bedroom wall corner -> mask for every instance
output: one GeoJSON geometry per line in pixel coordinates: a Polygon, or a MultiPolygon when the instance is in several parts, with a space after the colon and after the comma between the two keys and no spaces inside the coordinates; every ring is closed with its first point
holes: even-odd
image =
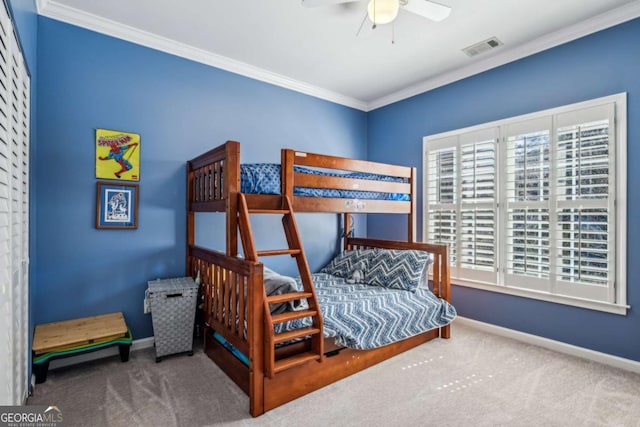
{"type": "MultiPolygon", "coordinates": [[[[640,145],[633,143],[640,138],[640,56],[636,54],[640,39],[640,18],[627,22],[465,79],[370,112],[368,126],[370,160],[381,160],[415,166],[422,178],[422,140],[425,136],[623,92],[628,92],[628,126],[627,130],[628,182],[640,181],[640,169],[632,167],[640,157],[640,145]]],[[[607,313],[458,286],[452,286],[452,300],[461,316],[633,360],[640,361],[640,342],[636,339],[640,318],[635,308],[640,305],[640,248],[636,243],[640,237],[640,227],[632,219],[640,216],[640,192],[628,185],[627,204],[627,298],[631,308],[626,316],[607,313]]],[[[368,231],[369,237],[401,238],[403,229],[400,223],[387,216],[369,217],[368,231]]],[[[417,203],[422,216],[422,196],[417,203]]],[[[419,236],[423,232],[419,224],[419,236]]],[[[422,193],[421,181],[418,187],[422,193]]]]}

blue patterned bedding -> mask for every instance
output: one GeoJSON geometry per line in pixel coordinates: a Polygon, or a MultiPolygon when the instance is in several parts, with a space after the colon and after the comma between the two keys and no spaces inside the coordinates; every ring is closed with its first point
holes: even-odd
{"type": "MultiPolygon", "coordinates": [[[[242,164],[240,172],[241,176],[241,192],[249,194],[274,194],[279,195],[281,191],[281,164],[242,164]]],[[[387,193],[347,190],[326,189],[294,187],[294,195],[298,196],[358,199],[369,199],[390,200],[409,201],[411,197],[407,194],[387,193]]],[[[294,172],[318,175],[391,182],[408,182],[404,179],[396,177],[367,173],[356,172],[345,174],[326,172],[294,165],[294,172]]]]}
{"type": "MultiPolygon", "coordinates": [[[[420,288],[413,292],[391,289],[363,284],[349,284],[342,278],[322,273],[313,274],[313,281],[323,317],[325,337],[335,337],[336,344],[356,349],[372,349],[396,342],[448,324],[456,317],[455,308],[447,302],[438,298],[429,290],[420,288]]],[[[311,318],[307,318],[276,325],[276,333],[311,325],[311,318]]]]}

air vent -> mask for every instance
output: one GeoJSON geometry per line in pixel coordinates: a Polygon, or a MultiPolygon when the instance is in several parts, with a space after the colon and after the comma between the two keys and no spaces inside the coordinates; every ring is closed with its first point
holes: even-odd
{"type": "Polygon", "coordinates": [[[470,57],[472,57],[492,49],[504,44],[501,41],[495,37],[493,37],[462,49],[463,52],[470,57]]]}

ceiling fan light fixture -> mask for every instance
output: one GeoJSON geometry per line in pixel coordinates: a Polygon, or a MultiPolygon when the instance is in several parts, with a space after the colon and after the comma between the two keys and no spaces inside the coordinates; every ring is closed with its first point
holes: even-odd
{"type": "Polygon", "coordinates": [[[399,0],[370,0],[367,10],[369,19],[376,25],[389,23],[396,19],[400,7],[399,0]]]}

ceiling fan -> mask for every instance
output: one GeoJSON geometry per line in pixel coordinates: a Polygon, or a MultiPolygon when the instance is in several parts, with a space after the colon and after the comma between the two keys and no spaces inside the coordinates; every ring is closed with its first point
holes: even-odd
{"type": "MultiPolygon", "coordinates": [[[[380,24],[387,24],[393,22],[396,18],[400,8],[407,11],[434,21],[441,21],[448,17],[451,11],[450,7],[427,0],[369,0],[367,11],[367,15],[369,19],[373,24],[373,28],[380,24]]],[[[361,0],[302,0],[302,5],[306,7],[314,7],[333,4],[350,3],[359,1],[361,0]]]]}

